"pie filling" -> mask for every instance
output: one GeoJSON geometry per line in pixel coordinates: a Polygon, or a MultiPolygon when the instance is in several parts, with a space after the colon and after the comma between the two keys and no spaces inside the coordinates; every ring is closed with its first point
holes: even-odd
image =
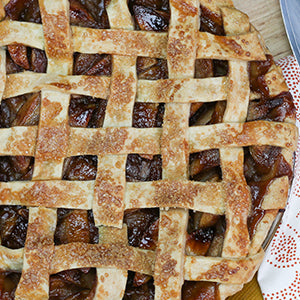
{"type": "MultiPolygon", "coordinates": [[[[278,147],[268,146],[252,146],[244,148],[244,174],[252,196],[252,208],[248,220],[249,235],[251,239],[260,221],[264,215],[264,211],[261,207],[262,200],[270,183],[277,177],[287,176],[291,182],[293,172],[278,147]]],[[[257,94],[257,98],[249,103],[247,121],[264,120],[281,122],[296,115],[291,95],[286,92],[271,98],[264,77],[274,61],[269,54],[266,61],[258,61],[249,63],[248,67],[251,91],[257,94]]],[[[206,213],[190,211],[185,250],[187,255],[220,256],[222,249],[226,224],[225,217],[206,213]]],[[[92,211],[61,209],[57,209],[57,225],[54,238],[56,245],[74,242],[99,243],[98,229],[94,223],[92,211]]],[[[93,299],[96,287],[96,268],[84,268],[64,271],[50,276],[50,299],[93,299]]],[[[159,217],[159,208],[153,209],[135,209],[125,211],[124,219],[128,232],[128,244],[132,246],[155,251],[158,239],[159,217]]],[[[33,93],[3,100],[0,109],[0,128],[6,128],[17,126],[35,126],[39,124],[40,93],[33,93]]],[[[170,17],[169,3],[165,0],[129,0],[128,5],[134,20],[136,30],[167,31],[170,17]]],[[[28,219],[28,209],[20,206],[0,206],[0,225],[1,245],[14,249],[23,248],[25,243],[28,219]]],[[[79,95],[71,95],[69,110],[69,125],[73,127],[98,128],[103,126],[107,100],[79,95]]],[[[7,74],[28,71],[44,73],[47,67],[47,59],[44,51],[18,44],[7,46],[7,74]]],[[[95,28],[110,28],[106,11],[107,1],[98,1],[70,0],[70,20],[72,25],[95,28]]],[[[190,154],[189,171],[190,181],[217,182],[222,180],[219,152],[218,148],[190,154]]],[[[126,163],[126,181],[130,182],[162,180],[162,161],[160,155],[147,155],[129,154],[126,163]]],[[[112,57],[107,54],[90,54],[74,53],[73,75],[81,75],[110,76],[112,71],[112,57]]],[[[22,156],[1,156],[0,161],[0,181],[31,180],[34,167],[34,158],[22,156]]],[[[90,154],[65,158],[62,180],[95,180],[97,171],[97,157],[90,154]]],[[[207,103],[191,103],[189,126],[221,124],[226,107],[226,100],[207,103]]],[[[139,128],[161,127],[163,122],[164,104],[144,103],[134,103],[132,127],[139,128]]],[[[124,299],[154,299],[154,286],[152,277],[144,274],[129,271],[124,299]]],[[[5,7],[6,17],[13,20],[41,23],[38,0],[11,0],[5,7]]],[[[155,80],[168,78],[167,60],[142,57],[137,58],[137,75],[139,79],[155,80]]],[[[185,281],[182,290],[182,299],[188,300],[201,299],[218,299],[217,283],[185,281]]],[[[228,61],[199,59],[196,61],[195,78],[225,76],[228,72],[228,61]]],[[[201,5],[201,26],[200,30],[218,35],[225,35],[221,16],[201,5]]],[[[14,294],[21,273],[2,271],[0,275],[0,296],[4,299],[14,299],[14,294]]]]}

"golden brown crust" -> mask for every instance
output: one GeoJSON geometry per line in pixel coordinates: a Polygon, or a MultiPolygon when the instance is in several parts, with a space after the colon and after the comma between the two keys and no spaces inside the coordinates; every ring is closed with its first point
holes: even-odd
{"type": "Polygon", "coordinates": [[[223,180],[225,186],[226,198],[226,230],[222,255],[224,257],[244,257],[248,254],[248,250],[250,242],[248,231],[247,220],[251,205],[251,199],[250,190],[246,182],[243,171],[243,160],[244,154],[243,149],[238,148],[230,149],[223,148],[225,149],[220,149],[220,156],[223,180]]]}
{"type": "Polygon", "coordinates": [[[124,171],[127,157],[126,155],[121,155],[116,158],[115,156],[103,156],[98,163],[98,174],[95,182],[93,210],[95,222],[95,226],[100,225],[112,226],[122,228],[124,209],[124,198],[126,183],[124,171]]]}
{"type": "Polygon", "coordinates": [[[207,102],[227,99],[227,77],[216,77],[214,78],[192,79],[173,79],[157,80],[153,81],[149,80],[138,80],[137,97],[137,102],[162,102],[166,103],[173,102],[207,102]]]}
{"type": "Polygon", "coordinates": [[[2,246],[0,246],[0,269],[6,271],[12,270],[13,271],[22,271],[23,265],[23,260],[24,250],[23,248],[17,249],[10,249],[6,247],[2,246]]]}
{"type": "Polygon", "coordinates": [[[19,73],[7,75],[3,99],[17,96],[23,94],[37,92],[43,89],[58,91],[70,94],[83,94],[104,99],[108,97],[109,91],[110,78],[103,76],[89,76],[83,75],[71,76],[52,74],[45,74],[30,72],[22,72],[24,73],[19,73]]]}
{"type": "Polygon", "coordinates": [[[49,270],[54,250],[54,244],[53,240],[56,223],[56,210],[44,208],[29,208],[29,221],[28,230],[24,252],[24,258],[22,274],[20,280],[20,281],[15,293],[15,299],[47,299],[49,288],[49,270]]]}
{"type": "Polygon", "coordinates": [[[276,178],[269,184],[269,185],[265,194],[262,205],[262,209],[267,210],[272,208],[273,209],[277,209],[284,208],[286,204],[287,198],[288,200],[289,184],[289,180],[287,176],[276,178]]]}
{"type": "Polygon", "coordinates": [[[221,9],[219,8],[226,7],[233,7],[233,1],[231,0],[213,0],[215,1],[209,0],[201,0],[201,5],[202,5],[208,8],[212,11],[218,14],[221,14],[221,9]]]}
{"type": "Polygon", "coordinates": [[[281,93],[289,90],[282,74],[281,68],[279,66],[273,65],[271,69],[269,71],[264,77],[264,79],[269,89],[270,96],[275,96],[281,93]]]}
{"type": "Polygon", "coordinates": [[[189,181],[180,181],[163,180],[159,181],[142,183],[127,183],[127,186],[125,196],[125,208],[130,209],[138,207],[142,208],[145,207],[157,207],[166,208],[173,207],[186,208],[198,211],[208,212],[216,214],[223,214],[225,209],[224,204],[224,192],[222,183],[205,183],[189,181]]]}
{"type": "Polygon", "coordinates": [[[5,14],[4,5],[2,1],[0,3],[0,20],[2,20],[5,16],[5,14]]]}
{"type": "Polygon", "coordinates": [[[71,33],[69,19],[69,2],[65,0],[58,1],[54,1],[40,0],[39,3],[40,9],[43,25],[43,30],[45,42],[45,49],[47,56],[48,60],[47,73],[66,74],[70,74],[72,71],[72,67],[73,59],[72,50],[71,33]]]}
{"type": "Polygon", "coordinates": [[[116,244],[93,244],[95,245],[80,243],[69,243],[69,244],[57,246],[55,248],[53,260],[51,261],[50,274],[57,273],[61,271],[76,268],[88,267],[107,268],[114,268],[130,270],[146,274],[153,274],[154,264],[154,252],[152,251],[141,250],[141,249],[123,245],[118,243],[116,244]]]}
{"type": "MultiPolygon", "coordinates": [[[[0,49],[0,104],[3,97],[3,94],[5,89],[6,83],[6,53],[4,49],[0,49]]],[[[1,13],[1,3],[0,5],[0,15],[1,13]]]]}
{"type": "Polygon", "coordinates": [[[159,236],[158,245],[156,251],[155,269],[154,278],[156,288],[155,291],[157,299],[180,299],[181,295],[181,289],[184,279],[184,255],[186,238],[185,237],[188,219],[188,211],[181,209],[171,209],[167,211],[160,210],[159,236]]]}
{"type": "Polygon", "coordinates": [[[109,53],[113,55],[144,56],[149,57],[164,58],[166,57],[167,35],[164,33],[160,33],[139,31],[135,31],[120,29],[98,30],[86,28],[72,27],[72,31],[74,40],[73,46],[75,51],[80,52],[96,53],[100,51],[100,53],[109,53]],[[119,41],[116,43],[112,42],[114,41],[119,41]]]}
{"type": "Polygon", "coordinates": [[[36,299],[40,300],[44,299],[48,299],[49,279],[49,275],[48,271],[50,262],[52,257],[54,246],[48,246],[41,249],[36,249],[31,251],[25,252],[24,256],[24,260],[22,274],[19,284],[15,293],[15,299],[19,300],[28,299],[36,299]]]}
{"type": "Polygon", "coordinates": [[[212,149],[220,147],[244,147],[254,145],[271,145],[288,149],[293,152],[296,148],[296,143],[298,136],[298,130],[296,126],[292,124],[279,122],[257,121],[253,121],[242,124],[238,123],[221,123],[204,127],[206,128],[194,126],[189,128],[189,142],[190,152],[194,153],[208,149],[212,149]]]}
{"type": "MultiPolygon", "coordinates": [[[[96,267],[98,276],[95,299],[121,299],[125,290],[128,270],[153,275],[156,286],[156,299],[180,299],[181,289],[184,280],[201,280],[217,282],[221,300],[240,289],[244,283],[250,280],[261,261],[263,252],[260,247],[279,209],[284,208],[289,184],[287,176],[272,181],[262,202],[265,213],[250,243],[247,226],[247,219],[250,209],[250,193],[243,174],[243,146],[270,145],[282,147],[282,154],[288,163],[292,166],[292,152],[296,147],[298,132],[292,118],[280,123],[264,121],[245,122],[250,99],[256,99],[258,95],[249,91],[248,61],[265,60],[266,49],[259,35],[250,24],[247,16],[234,9],[231,0],[170,0],[171,17],[169,33],[135,31],[126,0],[111,0],[107,8],[110,29],[94,29],[70,26],[68,1],[39,0],[43,25],[5,20],[0,23],[0,46],[18,43],[45,50],[48,60],[47,75],[29,72],[7,75],[5,69],[5,49],[0,49],[0,99],[41,91],[41,118],[38,126],[0,129],[0,155],[35,156],[33,181],[0,183],[0,205],[25,205],[30,207],[28,233],[24,250],[10,250],[0,246],[0,269],[22,271],[21,280],[16,292],[16,299],[48,299],[49,274],[73,268],[96,267]],[[189,209],[226,216],[227,228],[221,257],[186,256],[184,250],[189,209]],[[96,245],[77,243],[55,246],[53,240],[56,220],[55,207],[92,209],[100,234],[100,243],[96,245]],[[122,225],[124,209],[160,207],[159,239],[156,253],[128,246],[126,226],[122,225]],[[69,96],[73,93],[108,99],[103,128],[70,128],[68,121],[69,96]],[[189,154],[209,149],[220,149],[222,182],[196,182],[188,180],[188,167],[189,154]],[[162,180],[151,182],[126,182],[125,165],[128,153],[162,155],[162,180]],[[113,63],[112,76],[71,76],[73,52],[111,54],[113,63]],[[61,181],[64,158],[77,155],[98,155],[97,178],[92,181],[61,181]],[[189,127],[190,103],[220,101],[228,101],[222,124],[189,127]],[[132,129],[132,112],[135,101],[165,104],[163,128],[132,129]],[[155,81],[137,79],[136,64],[137,56],[167,59],[169,78],[155,81]],[[195,59],[220,59],[229,61],[229,73],[227,77],[194,79],[195,59]],[[200,4],[222,17],[226,36],[219,36],[199,31],[199,10],[200,4]]],[[[280,69],[273,65],[264,77],[271,97],[287,90],[280,69]]]]}
{"type": "Polygon", "coordinates": [[[188,150],[188,120],[190,104],[178,104],[168,103],[165,108],[164,121],[161,139],[161,151],[163,162],[163,175],[167,179],[173,180],[179,178],[187,178],[188,150]]]}
{"type": "Polygon", "coordinates": [[[205,257],[197,256],[198,257],[190,256],[186,256],[185,269],[185,279],[188,280],[201,281],[201,280],[217,282],[231,284],[237,284],[246,283],[251,280],[256,271],[264,256],[264,251],[261,249],[257,254],[240,259],[234,259],[205,257]],[[200,269],[202,271],[196,271],[200,269]]]}
{"type": "MultiPolygon", "coordinates": [[[[122,29],[110,29],[106,30],[76,27],[72,27],[73,47],[73,52],[98,53],[106,53],[133,56],[141,56],[163,58],[167,58],[167,33],[162,33],[126,30],[122,29]],[[119,41],[115,45],[114,41],[119,41]]],[[[232,36],[228,37],[218,36],[203,32],[198,32],[196,40],[197,58],[224,59],[224,57],[235,60],[261,60],[265,59],[264,51],[259,42],[259,38],[256,32],[252,32],[239,36],[232,36]]],[[[0,23],[0,45],[8,45],[17,41],[23,44],[40,49],[44,49],[44,41],[42,29],[40,25],[36,24],[21,22],[4,21],[0,23]],[[25,32],[30,31],[35,34],[29,39],[25,32]]]]}
{"type": "Polygon", "coordinates": [[[248,64],[245,62],[229,62],[228,90],[227,99],[227,104],[225,113],[223,118],[223,122],[245,122],[247,114],[250,94],[250,89],[248,69],[248,64]]]}
{"type": "Polygon", "coordinates": [[[40,49],[44,49],[45,45],[44,44],[44,40],[42,26],[38,24],[26,22],[20,22],[7,20],[3,20],[0,24],[0,45],[3,46],[9,45],[15,43],[19,43],[40,49]],[[30,35],[26,34],[26,33],[30,32],[30,35]]]}
{"type": "Polygon", "coordinates": [[[230,60],[241,60],[245,61],[258,60],[265,60],[265,55],[263,50],[259,42],[258,37],[256,33],[248,33],[243,35],[231,36],[217,36],[209,33],[203,32],[198,32],[198,40],[196,58],[221,59],[225,57],[230,60]]]}
{"type": "Polygon", "coordinates": [[[0,147],[1,155],[21,155],[34,156],[35,150],[35,143],[37,135],[37,127],[31,126],[33,127],[13,127],[9,128],[1,129],[1,142],[0,147]]]}
{"type": "Polygon", "coordinates": [[[111,128],[106,128],[90,129],[88,130],[80,128],[71,128],[71,131],[69,143],[68,156],[82,155],[115,154],[137,153],[144,154],[160,154],[160,146],[159,141],[161,134],[161,128],[150,128],[145,131],[144,129],[132,128],[111,128]]]}
{"type": "Polygon", "coordinates": [[[137,82],[136,67],[136,57],[131,58],[123,56],[113,56],[113,71],[111,81],[110,90],[110,94],[107,105],[105,119],[103,127],[110,127],[118,125],[119,127],[124,126],[132,126],[132,118],[133,106],[135,101],[136,95],[136,86],[137,82]]]}
{"type": "Polygon", "coordinates": [[[51,207],[56,208],[61,207],[70,208],[89,209],[92,207],[93,191],[94,183],[91,181],[65,181],[59,180],[45,181],[41,181],[5,182],[0,182],[0,203],[3,205],[19,205],[32,206],[51,207]]]}
{"type": "MultiPolygon", "coordinates": [[[[213,77],[215,78],[191,79],[164,79],[152,81],[150,80],[138,80],[137,95],[136,102],[143,102],[158,103],[163,102],[167,103],[172,102],[188,103],[197,102],[211,102],[221,100],[226,100],[229,87],[227,83],[227,77],[213,77]]],[[[36,92],[45,89],[64,92],[70,94],[83,94],[100,98],[107,98],[109,92],[110,78],[105,76],[88,76],[82,75],[72,76],[68,76],[52,74],[44,74],[27,72],[10,74],[3,78],[2,84],[5,88],[3,94],[3,99],[20,95],[22,94],[36,92]]],[[[286,85],[282,80],[282,75],[278,76],[279,69],[273,69],[265,75],[266,84],[274,97],[278,92],[289,91],[286,85]],[[276,77],[272,77],[275,72],[276,77]],[[273,80],[268,80],[268,78],[273,78],[273,80]],[[278,86],[280,80],[280,88],[278,86]]],[[[260,96],[251,92],[250,99],[255,99],[260,96]]]]}
{"type": "MultiPolygon", "coordinates": [[[[220,148],[220,158],[223,180],[225,186],[226,198],[226,229],[222,253],[222,257],[246,257],[249,250],[250,240],[247,223],[251,205],[251,194],[244,175],[244,152],[243,148],[236,148],[232,149],[226,148],[220,148]]],[[[223,123],[234,122],[245,122],[247,115],[248,106],[250,95],[250,87],[247,62],[229,61],[229,74],[228,76],[229,88],[227,104],[223,119],[223,123]]],[[[249,19],[243,14],[236,10],[229,8],[221,8],[224,28],[226,35],[240,34],[249,32],[250,28],[249,19]]]]}
{"type": "Polygon", "coordinates": [[[62,169],[64,159],[67,155],[69,135],[70,129],[68,123],[68,104],[70,96],[62,93],[52,91],[42,90],[42,96],[40,118],[38,133],[38,137],[36,145],[35,160],[35,165],[33,177],[34,180],[39,179],[61,179],[62,169]]]}
{"type": "MultiPolygon", "coordinates": [[[[154,279],[156,288],[154,296],[158,299],[179,299],[181,296],[181,289],[184,279],[184,271],[185,231],[186,233],[188,218],[188,211],[181,209],[171,209],[168,211],[160,211],[159,234],[155,267],[154,279]]],[[[170,7],[172,16],[170,20],[167,50],[168,70],[170,79],[177,78],[181,79],[190,78],[194,76],[196,54],[197,45],[196,38],[199,25],[199,2],[196,0],[185,1],[179,0],[170,0],[170,7]]],[[[188,173],[188,123],[190,108],[190,104],[186,103],[168,103],[165,105],[164,120],[161,141],[162,169],[162,175],[163,179],[172,180],[187,179],[188,173]]],[[[176,201],[180,201],[180,199],[172,198],[176,201]]],[[[160,201],[160,197],[156,199],[160,201]]]]}
{"type": "Polygon", "coordinates": [[[118,299],[122,299],[126,288],[127,276],[127,271],[125,270],[106,268],[108,269],[102,268],[97,268],[97,275],[98,281],[94,300],[118,299]]]}
{"type": "MultiPolygon", "coordinates": [[[[69,132],[68,117],[68,105],[70,96],[58,92],[43,90],[42,95],[39,126],[35,157],[35,166],[33,175],[33,179],[61,179],[63,162],[67,152],[69,132]]],[[[48,59],[47,66],[47,72],[56,74],[67,75],[72,72],[73,56],[71,42],[71,34],[69,22],[69,3],[67,0],[59,1],[52,1],[40,0],[39,3],[43,25],[43,31],[45,42],[45,51],[48,59]]]]}
{"type": "MultiPolygon", "coordinates": [[[[127,154],[117,156],[111,155],[103,155],[100,159],[98,152],[98,164],[97,177],[95,183],[93,208],[95,223],[97,226],[103,225],[119,227],[120,229],[114,228],[110,230],[103,227],[100,243],[103,242],[117,243],[121,249],[127,249],[127,227],[123,226],[124,202],[124,197],[126,186],[125,172],[126,166],[127,154]]],[[[136,57],[113,55],[112,74],[110,82],[110,89],[103,127],[108,129],[108,132],[114,132],[108,127],[113,127],[132,126],[132,118],[133,108],[136,96],[137,77],[136,66],[136,57]]],[[[126,287],[127,277],[126,269],[107,269],[103,268],[97,268],[98,281],[95,299],[122,299],[126,287]]],[[[113,0],[108,5],[107,10],[110,26],[112,28],[134,30],[134,25],[128,7],[126,0],[117,1],[113,0]],[[122,10],[122,14],[116,13],[122,10]]]]}

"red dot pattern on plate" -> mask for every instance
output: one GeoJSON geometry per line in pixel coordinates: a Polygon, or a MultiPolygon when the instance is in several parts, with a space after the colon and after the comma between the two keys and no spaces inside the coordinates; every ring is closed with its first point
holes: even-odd
{"type": "Polygon", "coordinates": [[[295,105],[297,109],[297,118],[299,122],[300,120],[300,69],[294,56],[288,56],[278,61],[277,63],[282,69],[283,74],[285,78],[285,80],[293,96],[295,105]]]}
{"type": "Polygon", "coordinates": [[[287,287],[279,291],[272,293],[262,293],[263,297],[266,299],[271,299],[269,300],[278,299],[283,300],[300,299],[300,275],[298,271],[296,271],[295,274],[293,282],[287,287]]]}
{"type": "Polygon", "coordinates": [[[267,259],[268,263],[278,269],[282,268],[283,269],[293,267],[300,263],[300,257],[297,257],[297,244],[296,239],[300,239],[300,235],[296,229],[291,226],[292,225],[287,224],[287,227],[290,231],[291,235],[288,235],[284,232],[277,232],[274,237],[271,248],[270,253],[273,259],[267,259]]]}

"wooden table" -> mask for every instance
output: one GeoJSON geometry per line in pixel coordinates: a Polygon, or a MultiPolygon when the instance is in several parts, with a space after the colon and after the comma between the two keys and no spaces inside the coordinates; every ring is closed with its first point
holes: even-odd
{"type": "MultiPolygon", "coordinates": [[[[286,56],[292,54],[291,50],[285,30],[281,14],[279,0],[233,0],[235,6],[242,11],[249,15],[251,23],[259,30],[275,60],[286,56]]],[[[228,300],[259,300],[263,299],[261,295],[260,289],[255,277],[252,281],[245,286],[242,291],[234,296],[228,298],[228,300]]]]}
{"type": "Polygon", "coordinates": [[[271,53],[276,60],[285,56],[292,54],[292,53],[286,34],[281,14],[279,0],[233,0],[235,6],[242,11],[249,15],[251,23],[259,30],[267,45],[271,53]]]}

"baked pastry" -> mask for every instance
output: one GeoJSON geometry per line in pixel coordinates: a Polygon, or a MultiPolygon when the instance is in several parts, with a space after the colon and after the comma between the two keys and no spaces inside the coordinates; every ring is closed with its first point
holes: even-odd
{"type": "Polygon", "coordinates": [[[0,23],[0,89],[1,93],[0,136],[0,199],[1,203],[0,292],[2,299],[206,299],[224,299],[241,289],[244,283],[251,279],[263,258],[262,244],[279,210],[284,209],[292,176],[293,152],[296,146],[295,108],[281,73],[246,15],[235,9],[230,0],[160,0],[89,0],[5,0],[1,12],[4,20],[0,23]]]}

